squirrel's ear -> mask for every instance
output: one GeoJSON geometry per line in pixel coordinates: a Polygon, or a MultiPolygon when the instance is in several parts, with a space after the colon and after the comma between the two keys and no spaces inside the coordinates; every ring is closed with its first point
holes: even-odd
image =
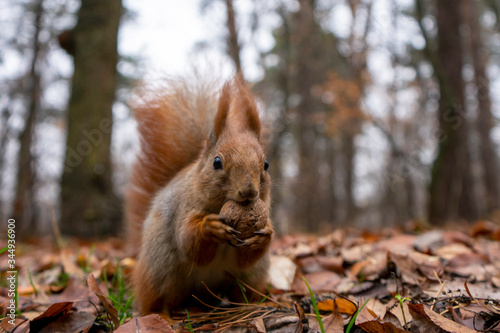
{"type": "Polygon", "coordinates": [[[219,102],[214,124],[215,141],[219,139],[224,130],[228,125],[229,110],[233,108],[238,111],[235,115],[231,115],[231,125],[235,131],[250,130],[259,138],[261,127],[259,117],[254,99],[250,91],[240,79],[235,78],[233,82],[230,81],[225,83],[223,87],[219,98],[219,102]]]}
{"type": "Polygon", "coordinates": [[[223,87],[219,99],[218,107],[215,119],[214,126],[215,139],[218,140],[223,131],[226,124],[231,102],[231,98],[232,92],[231,86],[229,82],[226,82],[223,87]]]}
{"type": "Polygon", "coordinates": [[[257,137],[259,137],[261,128],[260,121],[257,109],[254,98],[250,90],[246,85],[241,79],[235,78],[235,85],[237,88],[237,107],[243,111],[246,118],[245,125],[249,130],[255,133],[257,137]]]}

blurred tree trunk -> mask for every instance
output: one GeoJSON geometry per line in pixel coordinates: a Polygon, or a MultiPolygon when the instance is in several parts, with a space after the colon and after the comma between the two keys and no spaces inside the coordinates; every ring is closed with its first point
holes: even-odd
{"type": "Polygon", "coordinates": [[[34,5],[33,11],[34,15],[34,20],[33,29],[34,29],[32,50],[33,54],[30,67],[28,95],[28,106],[25,121],[25,125],[19,137],[20,147],[18,161],[18,167],[16,181],[16,194],[13,207],[13,218],[16,219],[20,234],[24,237],[28,236],[36,232],[36,206],[34,200],[35,170],[35,164],[33,156],[33,137],[37,111],[40,105],[40,70],[39,66],[41,49],[40,44],[39,37],[42,27],[43,5],[43,0],[38,0],[34,5]]]}
{"type": "Polygon", "coordinates": [[[320,211],[317,208],[319,201],[317,197],[318,184],[318,167],[315,154],[316,133],[312,117],[314,110],[313,98],[310,91],[315,83],[315,76],[313,51],[314,47],[313,42],[315,37],[314,30],[314,0],[299,0],[300,7],[297,16],[297,28],[295,36],[297,47],[297,61],[296,63],[297,73],[295,78],[296,90],[300,97],[300,101],[297,107],[297,124],[296,128],[297,132],[299,159],[299,180],[297,184],[296,192],[301,202],[297,207],[297,220],[302,221],[305,225],[307,230],[312,231],[317,230],[320,221],[318,220],[320,211]]]}
{"type": "Polygon", "coordinates": [[[459,2],[452,0],[437,0],[438,45],[437,56],[434,68],[440,85],[440,96],[438,118],[440,131],[437,155],[433,164],[429,192],[429,220],[434,223],[441,223],[462,218],[469,220],[477,218],[479,213],[476,195],[475,195],[469,149],[469,127],[464,116],[465,109],[464,84],[462,77],[463,62],[462,57],[463,47],[459,29],[461,22],[461,14],[459,8],[459,2]]]}
{"type": "Polygon", "coordinates": [[[480,141],[479,145],[480,151],[481,164],[483,168],[483,179],[486,197],[485,204],[487,214],[499,208],[500,202],[499,164],[497,152],[490,135],[493,128],[494,124],[491,108],[490,87],[489,81],[485,69],[487,62],[487,56],[482,44],[481,33],[481,28],[479,22],[479,17],[478,2],[473,0],[464,0],[464,9],[463,7],[464,23],[470,27],[469,50],[474,70],[474,83],[477,90],[478,109],[477,127],[480,141]]]}
{"type": "Polygon", "coordinates": [[[112,178],[111,151],[112,107],[114,102],[117,77],[116,67],[118,58],[117,47],[117,36],[122,9],[121,0],[83,0],[78,15],[78,22],[73,32],[75,41],[74,68],[71,97],[68,109],[67,126],[67,144],[62,182],[61,231],[67,235],[76,235],[86,237],[93,237],[112,233],[116,234],[120,231],[121,209],[119,201],[113,191],[112,178]]]}
{"type": "MultiPolygon", "coordinates": [[[[290,71],[292,60],[291,33],[291,29],[289,22],[288,11],[281,5],[277,11],[280,16],[283,23],[282,26],[283,31],[282,42],[283,44],[279,50],[283,64],[281,70],[277,71],[276,85],[283,94],[280,105],[282,112],[280,118],[282,120],[273,130],[275,137],[270,143],[267,154],[270,165],[270,171],[273,183],[281,182],[283,178],[282,164],[284,160],[282,151],[284,136],[289,130],[288,122],[286,120],[289,115],[290,109],[289,101],[291,94],[290,84],[292,76],[290,71]]],[[[280,219],[279,214],[284,210],[288,210],[285,204],[286,193],[283,186],[274,186],[272,192],[272,202],[278,204],[272,206],[273,211],[272,216],[278,217],[275,222],[275,228],[278,234],[287,234],[289,225],[286,222],[284,218],[280,219]]]]}
{"type": "Polygon", "coordinates": [[[345,216],[348,223],[354,221],[356,213],[356,207],[354,199],[354,175],[355,171],[354,167],[355,151],[355,142],[354,142],[356,134],[352,133],[349,129],[342,134],[342,154],[344,161],[344,168],[345,172],[344,185],[346,197],[345,200],[345,208],[346,214],[345,216]]]}
{"type": "Polygon", "coordinates": [[[235,14],[232,0],[226,0],[227,18],[227,25],[229,34],[228,39],[228,48],[229,54],[234,63],[237,75],[239,75],[243,78],[243,74],[241,66],[241,62],[240,53],[241,52],[240,47],[238,40],[238,36],[236,28],[235,18],[235,14]]]}

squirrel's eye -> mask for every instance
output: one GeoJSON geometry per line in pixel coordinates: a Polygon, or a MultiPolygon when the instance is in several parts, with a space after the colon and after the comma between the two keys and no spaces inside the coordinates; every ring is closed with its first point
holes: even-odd
{"type": "Polygon", "coordinates": [[[265,160],[264,165],[264,170],[267,170],[269,168],[269,164],[267,160],[265,160]]]}
{"type": "Polygon", "coordinates": [[[222,168],[223,167],[221,158],[217,156],[218,157],[215,157],[213,164],[214,169],[217,170],[221,170],[222,168]]]}

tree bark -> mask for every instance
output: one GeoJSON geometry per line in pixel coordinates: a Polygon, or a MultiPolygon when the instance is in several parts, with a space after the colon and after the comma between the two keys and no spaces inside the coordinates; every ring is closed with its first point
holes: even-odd
{"type": "Polygon", "coordinates": [[[91,237],[118,233],[121,214],[120,204],[113,190],[111,154],[112,108],[114,102],[117,77],[116,67],[118,58],[117,47],[117,35],[122,9],[121,0],[83,0],[78,15],[78,22],[74,30],[75,45],[74,62],[74,73],[72,83],[72,89],[67,118],[67,144],[62,182],[61,230],[64,234],[85,237],[91,237]]]}
{"type": "Polygon", "coordinates": [[[344,161],[344,168],[345,172],[344,179],[344,184],[346,196],[345,200],[346,222],[354,222],[356,214],[356,206],[354,198],[354,191],[355,165],[354,163],[356,150],[355,149],[355,137],[357,133],[349,129],[343,133],[342,138],[342,153],[344,161]]]}
{"type": "Polygon", "coordinates": [[[36,114],[40,105],[40,71],[39,66],[41,47],[39,40],[39,35],[41,30],[43,11],[43,0],[38,0],[34,8],[34,22],[33,26],[34,30],[32,51],[33,49],[33,57],[31,63],[29,76],[30,84],[28,105],[24,128],[19,137],[20,147],[18,161],[16,192],[13,208],[13,218],[16,220],[21,236],[26,237],[36,232],[36,207],[34,199],[35,173],[35,164],[32,149],[33,137],[36,120],[36,114]]]}
{"type": "Polygon", "coordinates": [[[449,220],[465,219],[470,220],[479,217],[479,210],[475,195],[469,150],[469,126],[464,115],[465,111],[464,84],[462,77],[463,60],[462,62],[463,51],[462,42],[459,30],[461,22],[461,18],[458,1],[453,0],[437,0],[437,14],[438,36],[437,65],[441,68],[436,68],[435,72],[440,74],[438,78],[440,86],[440,98],[438,115],[439,119],[438,152],[432,168],[429,192],[429,220],[434,223],[443,223],[449,220]]]}
{"type": "Polygon", "coordinates": [[[238,36],[236,28],[235,18],[235,14],[233,6],[233,0],[226,0],[227,18],[227,25],[229,33],[228,42],[229,52],[230,56],[234,63],[237,75],[239,75],[244,78],[242,69],[241,64],[241,60],[240,55],[241,49],[238,40],[238,36]]]}
{"type": "Polygon", "coordinates": [[[494,122],[491,109],[490,86],[485,68],[487,63],[487,56],[481,40],[481,28],[478,19],[480,14],[477,7],[478,5],[477,1],[471,0],[464,0],[464,6],[463,11],[464,19],[464,23],[468,25],[470,29],[470,37],[468,46],[474,70],[474,81],[477,91],[478,108],[477,129],[479,134],[480,144],[479,142],[481,163],[483,170],[483,180],[486,198],[485,199],[486,212],[490,213],[499,208],[500,202],[500,185],[498,177],[499,167],[498,157],[495,146],[491,139],[490,134],[494,126],[494,122]]]}
{"type": "Polygon", "coordinates": [[[296,189],[296,193],[301,202],[297,208],[297,220],[305,223],[306,229],[311,231],[318,229],[320,212],[317,208],[319,201],[317,197],[318,183],[318,165],[314,162],[317,160],[315,155],[316,133],[314,125],[311,121],[311,116],[314,110],[313,101],[311,90],[314,84],[314,74],[313,39],[315,38],[314,31],[314,0],[299,0],[300,8],[297,14],[297,30],[295,38],[297,38],[297,61],[296,90],[300,97],[300,102],[297,108],[297,127],[296,125],[299,153],[299,179],[296,189]]]}

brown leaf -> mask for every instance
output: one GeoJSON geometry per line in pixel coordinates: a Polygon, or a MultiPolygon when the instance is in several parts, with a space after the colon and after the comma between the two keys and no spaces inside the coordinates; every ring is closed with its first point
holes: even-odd
{"type": "Polygon", "coordinates": [[[448,319],[437,313],[425,307],[421,304],[408,304],[408,307],[413,318],[413,325],[417,326],[420,332],[430,332],[428,333],[436,332],[440,332],[444,331],[449,332],[472,333],[476,331],[469,328],[465,326],[448,319]]]}
{"type": "Polygon", "coordinates": [[[117,311],[102,292],[98,285],[93,274],[90,274],[87,280],[87,283],[89,287],[96,295],[99,299],[110,316],[116,330],[120,325],[117,311]]]}
{"type": "Polygon", "coordinates": [[[499,229],[493,222],[484,220],[479,220],[481,221],[476,222],[473,227],[472,227],[470,232],[472,237],[476,237],[480,236],[487,237],[492,237],[499,229]]]}
{"type": "Polygon", "coordinates": [[[304,311],[300,305],[296,302],[294,300],[293,305],[297,314],[299,318],[299,320],[295,329],[295,333],[303,332],[303,331],[307,331],[309,330],[307,327],[307,330],[304,329],[304,326],[309,326],[309,323],[304,311]]]}
{"type": "Polygon", "coordinates": [[[116,333],[120,333],[153,332],[157,332],[174,333],[174,331],[167,321],[163,319],[157,314],[153,314],[145,316],[134,318],[114,331],[116,333]]]}
{"type": "Polygon", "coordinates": [[[396,327],[400,329],[403,329],[403,327],[397,316],[396,316],[391,312],[388,310],[387,309],[385,315],[384,313],[383,321],[387,323],[391,323],[396,327]]]}
{"type": "Polygon", "coordinates": [[[33,319],[30,323],[30,331],[38,332],[44,327],[48,325],[51,322],[55,320],[60,316],[70,311],[73,306],[73,302],[61,302],[59,303],[55,303],[49,306],[47,310],[37,317],[33,319]]]}
{"type": "Polygon", "coordinates": [[[323,256],[318,255],[314,257],[316,258],[316,260],[321,267],[326,270],[331,271],[338,274],[345,274],[345,271],[343,267],[343,260],[341,257],[323,256]]]}
{"type": "Polygon", "coordinates": [[[85,312],[71,312],[60,317],[56,320],[50,323],[41,330],[40,329],[40,333],[62,332],[73,333],[79,333],[81,332],[86,333],[90,330],[94,323],[96,316],[92,314],[85,312]]]}
{"type": "Polygon", "coordinates": [[[403,329],[396,327],[393,323],[387,322],[382,322],[375,320],[372,320],[361,323],[357,323],[356,325],[364,330],[364,331],[374,333],[407,333],[407,331],[403,329]]]}
{"type": "Polygon", "coordinates": [[[68,282],[67,286],[62,293],[58,294],[50,295],[49,300],[50,303],[62,302],[74,301],[74,305],[73,308],[78,311],[88,312],[93,314],[97,314],[97,310],[95,306],[99,301],[95,293],[86,286],[79,280],[74,279],[70,278],[68,282]]]}
{"type": "Polygon", "coordinates": [[[29,323],[27,319],[18,317],[14,319],[14,323],[12,326],[9,322],[9,318],[4,318],[0,324],[0,328],[4,331],[9,333],[11,332],[20,333],[24,333],[29,332],[29,323]]]}
{"type": "MultiPolygon", "coordinates": [[[[464,318],[455,311],[456,310],[452,307],[450,306],[446,309],[451,313],[454,320],[456,322],[472,329],[483,331],[484,329],[484,319],[480,316],[478,315],[470,317],[464,318]]],[[[460,311],[463,312],[468,312],[466,311],[460,311]]]]}
{"type": "Polygon", "coordinates": [[[344,325],[342,316],[338,306],[337,306],[336,302],[332,302],[332,313],[327,317],[323,319],[323,325],[325,329],[326,333],[343,333],[344,331],[344,325]]]}
{"type": "Polygon", "coordinates": [[[349,300],[344,298],[335,298],[337,299],[333,299],[321,301],[317,303],[317,306],[319,310],[324,311],[333,311],[336,307],[340,313],[344,313],[350,315],[354,314],[357,310],[357,308],[355,304],[349,300]]]}
{"type": "Polygon", "coordinates": [[[468,295],[469,295],[472,300],[473,300],[482,307],[487,310],[494,315],[500,317],[500,310],[494,307],[487,301],[474,298],[469,289],[467,281],[465,281],[464,284],[464,286],[468,295]]]}
{"type": "Polygon", "coordinates": [[[257,332],[258,333],[266,333],[266,329],[263,318],[261,317],[260,317],[253,319],[250,323],[250,324],[257,332]]]}
{"type": "MultiPolygon", "coordinates": [[[[341,277],[334,273],[326,271],[316,272],[318,273],[306,274],[304,275],[312,291],[329,290],[334,290],[337,285],[341,281],[341,277]]],[[[308,294],[309,292],[303,280],[297,275],[292,285],[292,290],[295,290],[297,293],[308,294]]]]}
{"type": "Polygon", "coordinates": [[[371,310],[366,307],[363,307],[356,318],[356,326],[357,326],[368,332],[379,333],[383,333],[387,332],[392,333],[392,332],[397,333],[401,333],[406,332],[404,329],[396,327],[393,323],[379,321],[376,315],[371,310]]]}

